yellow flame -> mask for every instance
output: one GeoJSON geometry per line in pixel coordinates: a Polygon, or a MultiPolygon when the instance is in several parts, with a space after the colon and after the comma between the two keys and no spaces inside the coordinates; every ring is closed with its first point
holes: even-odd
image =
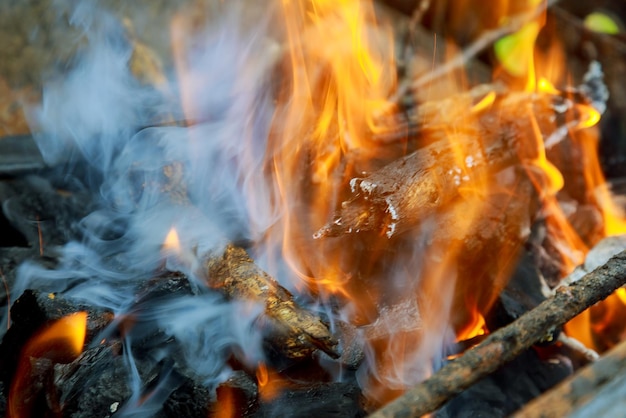
{"type": "Polygon", "coordinates": [[[180,241],[177,230],[173,226],[169,231],[163,243],[162,248],[167,251],[180,252],[181,248],[180,245],[180,241]]]}

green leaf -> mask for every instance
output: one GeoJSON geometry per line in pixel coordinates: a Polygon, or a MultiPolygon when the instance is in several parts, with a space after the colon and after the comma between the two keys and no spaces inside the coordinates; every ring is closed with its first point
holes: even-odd
{"type": "Polygon", "coordinates": [[[517,32],[502,38],[495,42],[494,46],[494,50],[496,57],[505,70],[509,73],[517,77],[526,75],[532,62],[535,41],[539,31],[539,24],[536,22],[532,22],[525,25],[522,29],[517,32]]]}
{"type": "Polygon", "coordinates": [[[610,16],[604,13],[600,12],[594,12],[586,16],[584,20],[584,26],[592,31],[614,35],[620,33],[620,28],[617,22],[610,16]]]}

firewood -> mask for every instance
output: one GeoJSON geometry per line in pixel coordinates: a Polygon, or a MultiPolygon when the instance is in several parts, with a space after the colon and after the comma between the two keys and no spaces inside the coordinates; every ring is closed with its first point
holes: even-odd
{"type": "Polygon", "coordinates": [[[453,397],[479,380],[513,359],[526,349],[552,335],[553,330],[563,325],[572,318],[591,306],[607,297],[618,288],[626,284],[626,250],[612,258],[604,265],[589,273],[571,285],[559,288],[556,293],[533,310],[527,313],[511,324],[493,333],[481,343],[447,364],[431,377],[408,391],[397,399],[370,416],[375,418],[420,416],[436,410],[453,397]]]}
{"type": "Polygon", "coordinates": [[[513,416],[518,418],[527,417],[559,417],[576,415],[581,416],[622,416],[626,404],[624,400],[623,389],[626,382],[626,342],[622,342],[596,362],[591,364],[547,393],[526,405],[523,409],[513,416]]]}
{"type": "Polygon", "coordinates": [[[335,359],[339,357],[336,347],[338,344],[321,318],[310,311],[303,308],[294,301],[293,295],[257,266],[244,249],[229,244],[222,254],[209,256],[204,262],[204,267],[208,283],[210,287],[217,289],[230,299],[235,299],[265,304],[265,313],[271,324],[271,339],[272,345],[280,350],[287,358],[298,359],[310,356],[315,350],[319,349],[335,359]]]}
{"type": "Polygon", "coordinates": [[[494,102],[465,120],[459,114],[458,104],[471,114],[471,108],[466,104],[473,94],[460,95],[456,100],[448,99],[425,107],[424,114],[414,116],[414,124],[422,124],[420,141],[428,145],[361,178],[352,178],[349,199],[343,202],[332,220],[315,233],[316,238],[369,231],[379,231],[390,237],[413,228],[458,196],[463,189],[471,188],[502,169],[519,164],[532,163],[538,156],[538,145],[532,145],[538,129],[547,148],[565,139],[568,130],[589,116],[583,112],[577,112],[576,102],[595,103],[594,98],[586,95],[601,77],[601,72],[590,76],[571,99],[555,93],[504,92],[493,89],[494,102]],[[425,116],[438,113],[431,126],[425,116]],[[573,120],[566,121],[565,114],[572,115],[573,120]]]}

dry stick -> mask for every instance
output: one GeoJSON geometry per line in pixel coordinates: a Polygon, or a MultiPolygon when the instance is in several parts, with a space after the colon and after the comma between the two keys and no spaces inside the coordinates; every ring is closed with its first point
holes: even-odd
{"type": "Polygon", "coordinates": [[[436,410],[453,397],[513,359],[534,344],[546,339],[555,330],[586,309],[607,297],[617,289],[626,284],[626,250],[612,257],[606,264],[587,274],[583,278],[569,286],[559,288],[553,296],[509,325],[496,331],[475,347],[469,350],[460,357],[447,364],[435,374],[370,416],[370,418],[403,417],[417,417],[436,410]]]}
{"type": "Polygon", "coordinates": [[[511,17],[507,24],[485,32],[477,39],[464,49],[451,60],[440,66],[434,71],[428,73],[415,80],[407,80],[399,86],[396,92],[390,100],[397,102],[411,90],[416,90],[425,85],[455,70],[463,67],[473,58],[504,36],[511,34],[519,30],[526,24],[537,18],[549,8],[556,4],[561,0],[547,0],[532,11],[519,14],[511,17]]]}

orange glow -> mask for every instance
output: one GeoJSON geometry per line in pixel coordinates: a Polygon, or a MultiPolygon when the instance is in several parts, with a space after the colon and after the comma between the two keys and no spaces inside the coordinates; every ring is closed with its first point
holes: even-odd
{"type": "Polygon", "coordinates": [[[227,386],[223,387],[219,387],[217,391],[217,395],[219,406],[215,412],[212,416],[212,418],[236,418],[240,415],[237,414],[236,398],[233,392],[233,389],[227,386]]]}
{"type": "Polygon", "coordinates": [[[264,363],[259,363],[256,373],[260,399],[264,402],[268,402],[277,397],[287,386],[287,382],[281,378],[279,374],[266,366],[264,363]]]}
{"type": "Polygon", "coordinates": [[[163,250],[168,251],[179,253],[181,249],[179,237],[177,232],[175,228],[171,228],[166,237],[164,241],[162,246],[163,250]]]}
{"type": "Polygon", "coordinates": [[[34,394],[30,388],[33,377],[33,361],[37,359],[48,359],[55,363],[69,363],[81,354],[86,336],[87,312],[78,312],[66,316],[54,322],[49,326],[35,334],[23,348],[15,375],[12,382],[8,399],[8,417],[13,418],[25,418],[30,416],[34,394]]]}
{"type": "Polygon", "coordinates": [[[457,332],[457,342],[471,339],[478,336],[486,334],[487,332],[485,321],[483,316],[477,311],[472,311],[472,320],[468,323],[466,327],[457,332]]]}
{"type": "MultiPolygon", "coordinates": [[[[614,201],[610,190],[602,171],[597,152],[598,144],[598,131],[592,128],[578,132],[577,143],[585,157],[584,162],[584,172],[585,185],[589,199],[601,212],[603,220],[603,237],[626,234],[626,218],[622,209],[614,201]]],[[[622,319],[626,308],[626,289],[621,288],[604,301],[591,308],[582,315],[565,325],[568,334],[580,340],[589,347],[601,351],[611,347],[617,341],[604,338],[603,343],[598,342],[602,334],[608,334],[614,337],[619,336],[626,337],[626,329],[622,319]]]]}

